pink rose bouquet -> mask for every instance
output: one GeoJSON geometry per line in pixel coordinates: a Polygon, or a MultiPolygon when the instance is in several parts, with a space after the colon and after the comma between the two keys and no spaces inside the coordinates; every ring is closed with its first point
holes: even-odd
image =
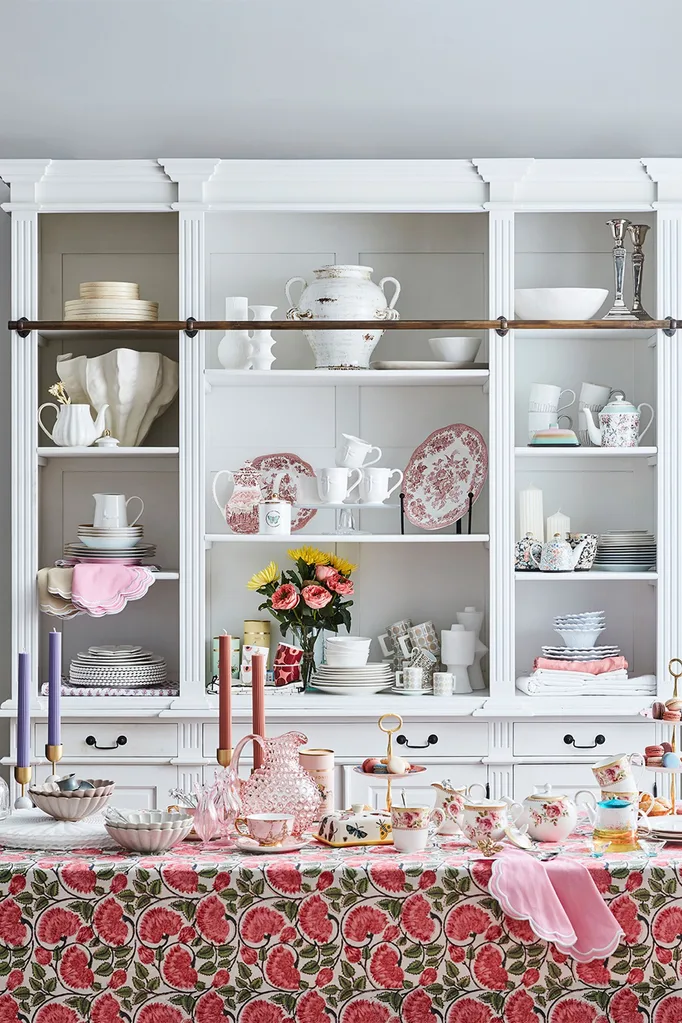
{"type": "Polygon", "coordinates": [[[350,611],[353,601],[345,599],[354,593],[354,585],[349,577],[356,566],[334,554],[328,554],[315,548],[307,546],[287,552],[295,564],[295,568],[280,571],[274,561],[253,576],[246,586],[265,598],[257,610],[266,610],[278,621],[282,638],[290,630],[303,651],[301,670],[303,681],[307,685],[315,669],[314,646],[319,635],[324,629],[337,633],[342,626],[350,632],[351,620],[350,611]]]}

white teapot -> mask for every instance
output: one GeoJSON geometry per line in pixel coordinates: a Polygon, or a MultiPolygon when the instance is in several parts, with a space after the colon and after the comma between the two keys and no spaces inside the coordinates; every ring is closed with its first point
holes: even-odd
{"type": "Polygon", "coordinates": [[[39,425],[43,431],[58,447],[89,447],[103,434],[106,424],[106,413],[109,408],[108,403],[102,406],[93,423],[90,404],[75,404],[71,403],[58,405],[52,402],[46,402],[39,407],[38,414],[39,425]],[[51,433],[41,421],[41,413],[46,406],[55,409],[57,417],[51,433]]]}
{"type": "Polygon", "coordinates": [[[654,409],[647,403],[642,403],[636,407],[628,401],[622,391],[613,391],[609,403],[598,413],[599,427],[595,424],[592,412],[587,406],[583,410],[590,439],[594,445],[608,447],[636,447],[653,423],[654,409]],[[643,432],[639,433],[641,408],[648,408],[652,414],[643,432]]]}
{"type": "Polygon", "coordinates": [[[555,533],[553,538],[543,545],[539,560],[535,549],[531,548],[529,552],[530,559],[542,572],[569,572],[574,570],[587,543],[587,539],[583,540],[573,549],[569,542],[561,537],[560,533],[555,533]]]}
{"type": "Polygon", "coordinates": [[[517,824],[521,826],[526,825],[528,834],[533,840],[541,842],[564,842],[575,829],[578,817],[576,805],[567,795],[552,794],[551,785],[534,786],[534,792],[523,800],[524,811],[517,820],[517,824]]]}

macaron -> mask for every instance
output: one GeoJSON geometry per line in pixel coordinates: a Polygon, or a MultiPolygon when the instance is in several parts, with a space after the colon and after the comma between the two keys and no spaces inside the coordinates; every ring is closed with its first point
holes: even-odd
{"type": "Polygon", "coordinates": [[[666,768],[676,768],[674,769],[682,768],[682,761],[677,753],[665,753],[662,759],[662,766],[666,768]]]}
{"type": "Polygon", "coordinates": [[[373,773],[375,768],[380,762],[379,758],[375,757],[369,757],[364,760],[362,764],[362,768],[363,772],[368,773],[373,773]]]}
{"type": "Polygon", "coordinates": [[[652,709],[652,715],[654,719],[662,720],[665,710],[665,706],[662,702],[658,701],[653,704],[652,709]]]}
{"type": "Polygon", "coordinates": [[[668,741],[666,740],[661,743],[661,747],[664,753],[665,752],[673,752],[672,744],[668,741]]]}
{"type": "Polygon", "coordinates": [[[645,747],[644,753],[647,760],[652,757],[661,757],[665,751],[662,745],[651,745],[645,747]]]}
{"type": "Polygon", "coordinates": [[[673,710],[682,711],[682,698],[675,697],[666,701],[666,709],[673,710]]]}
{"type": "Polygon", "coordinates": [[[672,710],[666,709],[666,710],[663,716],[663,721],[674,722],[679,722],[681,719],[681,715],[679,710],[672,710]]]}
{"type": "Polygon", "coordinates": [[[646,766],[652,767],[655,766],[663,766],[663,756],[656,756],[652,757],[646,756],[646,766]]]}

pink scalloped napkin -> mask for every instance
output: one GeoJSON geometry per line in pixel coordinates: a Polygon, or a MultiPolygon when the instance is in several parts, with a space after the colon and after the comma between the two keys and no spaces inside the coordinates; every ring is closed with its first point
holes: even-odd
{"type": "Polygon", "coordinates": [[[489,889],[507,915],[515,919],[527,921],[538,938],[553,942],[559,950],[580,962],[586,962],[607,957],[616,949],[623,935],[622,929],[601,896],[587,869],[579,862],[564,857],[542,861],[519,850],[505,848],[504,853],[494,858],[489,889]]]}
{"type": "Polygon", "coordinates": [[[126,566],[115,563],[101,564],[76,564],[73,569],[72,591],[71,600],[74,605],[94,617],[117,613],[124,609],[128,601],[142,598],[154,582],[154,575],[148,567],[140,566],[126,566]]]}

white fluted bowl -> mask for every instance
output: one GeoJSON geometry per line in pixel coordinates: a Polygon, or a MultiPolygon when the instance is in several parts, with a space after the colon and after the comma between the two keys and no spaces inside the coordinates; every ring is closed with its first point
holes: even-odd
{"type": "Polygon", "coordinates": [[[143,854],[152,854],[164,852],[187,838],[193,827],[193,818],[190,814],[153,811],[141,811],[133,814],[123,814],[127,819],[114,822],[113,814],[105,823],[106,832],[122,847],[130,851],[143,854]]]}
{"type": "Polygon", "coordinates": [[[89,404],[98,412],[106,403],[109,407],[106,416],[107,427],[122,446],[139,446],[146,436],[153,422],[168,408],[178,391],[178,364],[160,353],[142,352],[120,347],[100,356],[90,358],[83,356],[73,357],[69,354],[57,356],[57,372],[72,402],[89,404]]]}
{"type": "Polygon", "coordinates": [[[112,780],[92,779],[85,779],[93,785],[92,789],[62,792],[55,782],[47,782],[42,785],[29,787],[28,794],[36,807],[55,819],[72,822],[86,818],[99,811],[107,804],[116,784],[112,780]]]}

